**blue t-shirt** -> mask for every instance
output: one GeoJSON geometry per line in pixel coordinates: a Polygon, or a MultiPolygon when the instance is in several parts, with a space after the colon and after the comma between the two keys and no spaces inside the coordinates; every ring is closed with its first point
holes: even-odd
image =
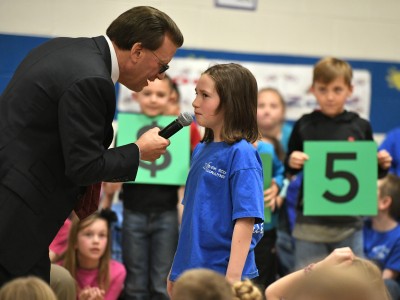
{"type": "Polygon", "coordinates": [[[285,122],[282,127],[280,141],[284,151],[286,154],[288,151],[288,145],[291,133],[293,129],[293,125],[286,122],[285,122]]]}
{"type": "Polygon", "coordinates": [[[388,132],[384,140],[380,146],[379,149],[380,150],[384,149],[388,151],[392,157],[392,163],[389,172],[398,175],[396,176],[400,176],[400,127],[392,130],[388,132]]]}
{"type": "MultiPolygon", "coordinates": [[[[271,155],[272,159],[272,176],[280,190],[282,188],[284,176],[284,168],[283,164],[276,155],[275,150],[273,144],[267,142],[259,141],[257,143],[257,149],[258,153],[263,154],[267,154],[271,155]]],[[[269,223],[264,222],[264,230],[270,230],[277,227],[279,211],[277,208],[271,214],[271,222],[269,223]]]]}
{"type": "Polygon", "coordinates": [[[222,142],[201,143],[197,145],[193,153],[190,171],[187,179],[183,202],[184,208],[181,227],[177,249],[171,270],[170,280],[175,281],[184,271],[194,268],[208,268],[225,275],[230,257],[231,244],[235,220],[242,218],[255,218],[252,241],[242,274],[242,278],[253,278],[259,276],[256,268],[253,249],[261,238],[263,233],[263,218],[264,214],[263,195],[263,184],[262,163],[256,150],[248,141],[243,140],[232,145],[222,142]]]}
{"type": "Polygon", "coordinates": [[[367,258],[374,261],[379,265],[382,270],[387,269],[395,271],[400,272],[400,227],[399,223],[394,229],[388,231],[382,232],[375,231],[372,227],[372,222],[369,220],[365,221],[363,232],[364,232],[364,253],[367,258]]]}

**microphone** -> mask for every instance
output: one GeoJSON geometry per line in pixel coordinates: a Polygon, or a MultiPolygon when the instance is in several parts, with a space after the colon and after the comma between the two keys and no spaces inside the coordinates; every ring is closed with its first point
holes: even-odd
{"type": "Polygon", "coordinates": [[[186,112],[184,112],[179,115],[177,119],[172,122],[167,126],[160,131],[159,134],[162,138],[168,139],[173,135],[184,127],[189,125],[192,123],[193,119],[190,113],[186,112]]]}

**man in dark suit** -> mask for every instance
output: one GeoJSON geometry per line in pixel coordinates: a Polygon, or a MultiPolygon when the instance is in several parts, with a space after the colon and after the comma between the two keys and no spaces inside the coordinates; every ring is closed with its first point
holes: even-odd
{"type": "Polygon", "coordinates": [[[183,43],[183,36],[173,20],[164,13],[151,7],[136,7],[127,11],[114,20],[107,30],[107,35],[93,38],[55,38],[30,52],[19,66],[0,99],[0,286],[11,279],[23,275],[36,275],[48,281],[50,268],[48,246],[73,208],[81,218],[96,210],[98,203],[99,186],[102,181],[122,182],[134,180],[138,169],[139,159],[153,161],[164,153],[170,142],[158,135],[159,128],[154,128],[145,133],[134,143],[108,150],[113,136],[112,123],[115,111],[115,81],[119,82],[134,91],[139,91],[150,81],[163,78],[169,62],[183,43]]]}

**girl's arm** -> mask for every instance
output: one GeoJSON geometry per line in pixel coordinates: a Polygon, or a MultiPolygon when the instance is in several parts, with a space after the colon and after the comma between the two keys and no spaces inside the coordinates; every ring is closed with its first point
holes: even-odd
{"type": "Polygon", "coordinates": [[[241,280],[243,270],[249,251],[252,238],[254,224],[255,218],[243,218],[236,220],[233,232],[231,248],[230,257],[227,269],[226,277],[228,281],[232,283],[241,280]]]}

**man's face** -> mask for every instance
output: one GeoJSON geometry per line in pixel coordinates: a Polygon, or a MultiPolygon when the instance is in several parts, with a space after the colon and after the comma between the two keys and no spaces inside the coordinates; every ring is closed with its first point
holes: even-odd
{"type": "Polygon", "coordinates": [[[164,79],[165,73],[159,73],[161,68],[169,63],[172,59],[176,52],[177,48],[168,35],[165,35],[162,45],[157,49],[153,51],[143,47],[141,45],[137,47],[134,45],[130,54],[130,58],[125,66],[120,67],[120,75],[119,82],[123,84],[130,89],[134,91],[139,92],[146,86],[148,85],[148,81],[152,82],[156,79],[164,79]]]}

